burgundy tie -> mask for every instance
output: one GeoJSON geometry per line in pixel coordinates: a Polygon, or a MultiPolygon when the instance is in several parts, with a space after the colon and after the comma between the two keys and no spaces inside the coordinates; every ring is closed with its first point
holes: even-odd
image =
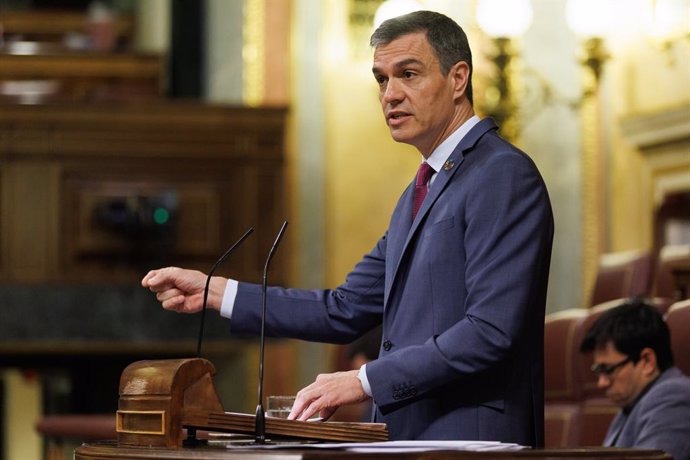
{"type": "Polygon", "coordinates": [[[413,205],[412,219],[413,221],[428,191],[428,187],[427,185],[434,171],[427,162],[422,162],[420,166],[417,174],[414,194],[413,205]]]}

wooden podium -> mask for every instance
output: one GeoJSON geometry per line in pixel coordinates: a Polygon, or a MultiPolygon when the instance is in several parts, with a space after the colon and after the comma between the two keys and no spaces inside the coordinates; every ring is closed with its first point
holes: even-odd
{"type": "Polygon", "coordinates": [[[232,449],[209,447],[173,449],[118,446],[112,443],[103,443],[83,444],[75,450],[75,460],[233,460],[380,460],[384,459],[391,460],[672,460],[671,456],[659,450],[643,449],[599,448],[539,449],[531,449],[511,452],[473,451],[445,451],[431,450],[411,452],[386,452],[374,453],[349,451],[344,449],[292,449],[284,448],[272,450],[263,450],[247,448],[232,449]]]}
{"type": "Polygon", "coordinates": [[[119,406],[116,415],[117,440],[83,444],[75,449],[74,460],[179,460],[186,459],[209,460],[310,460],[353,459],[370,460],[376,458],[403,460],[538,460],[632,459],[637,460],[671,460],[670,456],[659,450],[606,448],[546,449],[529,449],[514,451],[482,451],[418,450],[406,452],[357,452],[347,450],[347,441],[364,442],[388,440],[388,433],[385,424],[325,422],[302,422],[266,417],[267,438],[285,441],[285,445],[271,446],[270,451],[249,443],[231,446],[215,443],[186,448],[185,441],[195,438],[197,430],[254,435],[254,415],[225,413],[212,382],[215,368],[209,361],[199,358],[183,359],[138,361],[128,366],[121,375],[119,406]],[[301,441],[317,441],[342,442],[342,448],[328,449],[311,449],[301,441]],[[289,440],[297,441],[298,446],[288,447],[289,440]]]}
{"type": "MultiPolygon", "coordinates": [[[[128,366],[121,375],[119,390],[119,402],[116,414],[116,428],[119,444],[123,446],[150,446],[172,448],[181,448],[185,444],[195,444],[198,430],[252,435],[255,428],[255,415],[225,412],[212,381],[216,369],[209,361],[199,358],[181,359],[138,361],[128,366]],[[187,437],[183,436],[186,428],[187,437]]],[[[353,442],[383,441],[389,439],[385,424],[330,422],[306,422],[266,417],[266,435],[272,439],[288,439],[308,441],[353,442]]]]}

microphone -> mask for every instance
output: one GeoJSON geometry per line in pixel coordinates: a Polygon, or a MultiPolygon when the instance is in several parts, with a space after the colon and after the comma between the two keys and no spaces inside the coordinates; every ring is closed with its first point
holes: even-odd
{"type": "Polygon", "coordinates": [[[272,246],[269,252],[266,260],[263,274],[262,297],[262,310],[260,336],[259,376],[258,395],[258,403],[256,411],[255,424],[255,442],[258,444],[265,444],[266,434],[264,409],[262,404],[263,398],[264,351],[265,337],[266,305],[267,279],[269,264],[281,240],[287,226],[288,222],[284,221],[272,246]]]}
{"type": "Polygon", "coordinates": [[[201,349],[203,334],[206,309],[207,309],[207,300],[210,282],[212,275],[216,269],[255,229],[251,226],[222,256],[218,259],[209,271],[208,274],[205,286],[203,298],[203,304],[201,312],[200,328],[199,332],[196,357],[199,358],[201,354],[201,349]]]}

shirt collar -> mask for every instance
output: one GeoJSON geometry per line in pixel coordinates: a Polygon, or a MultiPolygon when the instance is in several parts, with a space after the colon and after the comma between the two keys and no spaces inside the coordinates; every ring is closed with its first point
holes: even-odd
{"type": "Polygon", "coordinates": [[[434,170],[436,172],[440,171],[443,165],[463,138],[480,120],[478,116],[474,115],[463,123],[463,124],[446,138],[432,153],[426,161],[434,170]]]}

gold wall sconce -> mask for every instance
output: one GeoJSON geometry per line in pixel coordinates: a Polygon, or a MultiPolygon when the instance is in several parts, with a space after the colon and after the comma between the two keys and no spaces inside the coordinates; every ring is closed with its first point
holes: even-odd
{"type": "Polygon", "coordinates": [[[521,132],[520,113],[537,113],[544,104],[555,102],[561,102],[574,109],[579,109],[584,100],[596,94],[605,64],[609,57],[604,44],[604,36],[610,24],[612,5],[610,0],[568,0],[565,13],[568,24],[575,34],[582,39],[582,53],[579,61],[586,72],[582,95],[574,100],[569,100],[557,94],[556,90],[534,69],[521,69],[519,62],[519,39],[531,26],[533,11],[530,0],[478,0],[476,17],[479,27],[491,40],[494,50],[488,57],[495,67],[495,74],[481,102],[480,110],[495,119],[501,128],[502,135],[511,141],[517,141],[521,132]],[[525,100],[528,86],[532,91],[537,90],[543,94],[530,98],[542,105],[537,107],[520,107],[525,100]],[[534,79],[529,86],[520,78],[529,78],[534,79]]]}
{"type": "Polygon", "coordinates": [[[610,57],[605,48],[603,38],[610,27],[614,12],[612,2],[608,0],[568,0],[566,7],[566,19],[569,26],[574,33],[583,40],[583,50],[579,61],[588,72],[588,77],[585,81],[583,98],[594,96],[599,86],[604,64],[610,57]]]}
{"type": "Polygon", "coordinates": [[[519,135],[520,129],[518,113],[519,105],[516,97],[520,91],[520,84],[517,80],[517,44],[518,38],[528,30],[532,22],[533,12],[530,0],[479,0],[477,5],[476,18],[479,26],[491,39],[494,50],[488,57],[494,63],[496,72],[494,79],[487,89],[481,101],[480,110],[495,119],[499,126],[503,136],[510,140],[515,141],[519,135]]]}
{"type": "Polygon", "coordinates": [[[684,53],[680,48],[682,46],[690,46],[690,0],[651,0],[651,6],[650,23],[647,25],[648,35],[655,44],[666,54],[669,65],[675,65],[677,55],[674,50],[678,49],[679,53],[684,53]]]}

